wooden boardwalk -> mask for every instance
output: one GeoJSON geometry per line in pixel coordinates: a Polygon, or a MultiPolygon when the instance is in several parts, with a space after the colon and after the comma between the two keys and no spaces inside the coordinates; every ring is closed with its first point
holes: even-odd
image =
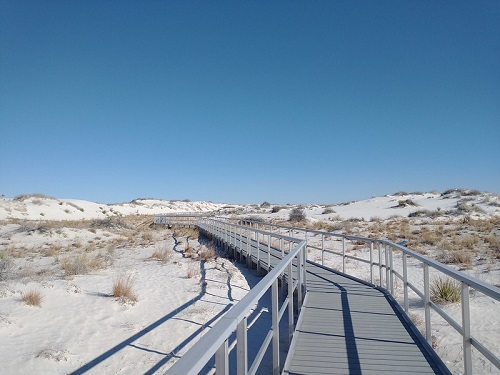
{"type": "Polygon", "coordinates": [[[284,374],[449,374],[448,370],[422,337],[404,317],[395,302],[383,292],[373,287],[332,271],[312,264],[307,264],[307,292],[285,365],[284,374]]]}
{"type": "MultiPolygon", "coordinates": [[[[374,286],[314,263],[308,262],[306,267],[307,271],[307,287],[306,294],[286,360],[283,373],[288,375],[325,374],[451,374],[447,368],[407,317],[391,296],[374,286]]],[[[280,259],[280,252],[271,248],[271,265],[268,264],[267,245],[260,244],[261,255],[257,263],[257,244],[253,239],[250,244],[250,258],[246,253],[246,245],[235,249],[264,269],[272,268],[280,259]]]]}

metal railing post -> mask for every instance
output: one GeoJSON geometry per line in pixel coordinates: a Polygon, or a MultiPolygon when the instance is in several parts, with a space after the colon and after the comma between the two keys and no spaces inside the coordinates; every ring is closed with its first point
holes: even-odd
{"type": "Polygon", "coordinates": [[[273,363],[273,375],[279,375],[280,373],[279,343],[279,321],[278,298],[278,279],[275,279],[272,285],[272,326],[273,336],[272,341],[273,363]]]}
{"type": "Polygon", "coordinates": [[[429,271],[429,267],[427,263],[424,263],[423,269],[424,273],[424,301],[425,323],[425,335],[426,339],[430,344],[432,340],[431,333],[430,300],[430,288],[429,271]]]}
{"type": "Polygon", "coordinates": [[[272,238],[270,233],[269,235],[268,252],[268,265],[267,269],[269,270],[271,265],[270,266],[271,260],[271,246],[272,238]]]}
{"type": "Polygon", "coordinates": [[[216,371],[216,375],[228,375],[229,373],[228,349],[228,342],[226,339],[223,344],[221,346],[217,351],[215,355],[216,371]]]}
{"type": "Polygon", "coordinates": [[[379,241],[378,245],[379,261],[379,286],[382,287],[383,283],[383,279],[382,262],[382,245],[379,241]]]}
{"type": "Polygon", "coordinates": [[[248,367],[247,341],[247,316],[237,325],[237,375],[247,375],[248,367]]]}
{"type": "Polygon", "coordinates": [[[389,257],[387,249],[387,245],[385,243],[384,248],[385,266],[385,272],[386,290],[390,290],[390,272],[389,261],[389,257]]]}
{"type": "Polygon", "coordinates": [[[321,249],[322,253],[321,258],[322,266],[324,266],[324,234],[321,234],[321,249]]]}
{"type": "Polygon", "coordinates": [[[468,375],[472,374],[472,367],[471,344],[470,315],[469,298],[469,286],[463,282],[461,282],[461,302],[462,318],[463,340],[463,347],[464,369],[464,374],[468,375]]]}
{"type": "Polygon", "coordinates": [[[407,314],[408,314],[409,310],[408,287],[408,278],[407,261],[407,257],[406,253],[403,252],[402,257],[403,255],[403,279],[404,299],[404,309],[407,314]]]}
{"type": "Polygon", "coordinates": [[[374,281],[373,270],[373,242],[370,242],[370,277],[370,282],[372,285],[374,281]]]}
{"type": "Polygon", "coordinates": [[[259,234],[260,233],[256,232],[257,249],[257,253],[256,257],[257,261],[257,272],[260,272],[260,265],[259,260],[260,262],[260,243],[259,234]]]}
{"type": "Polygon", "coordinates": [[[305,294],[307,290],[307,275],[306,271],[307,257],[307,239],[302,251],[304,252],[302,265],[303,281],[303,292],[305,296],[305,294]]]}
{"type": "Polygon", "coordinates": [[[345,273],[346,258],[345,255],[345,237],[342,237],[342,272],[345,273]]]}
{"type": "Polygon", "coordinates": [[[297,281],[297,301],[299,311],[302,305],[302,285],[303,281],[302,279],[303,275],[301,269],[302,255],[301,257],[300,250],[297,256],[296,261],[297,281]]]}
{"type": "Polygon", "coordinates": [[[294,288],[293,287],[293,276],[292,272],[293,268],[292,266],[292,262],[291,261],[288,265],[288,322],[289,344],[291,344],[292,339],[294,331],[294,308],[293,304],[294,300],[293,293],[294,288]]]}
{"type": "MultiPolygon", "coordinates": [[[[390,274],[390,292],[394,297],[394,275],[393,256],[393,252],[392,247],[389,247],[389,256],[390,274]]],[[[387,247],[386,250],[387,252],[387,247]]]]}

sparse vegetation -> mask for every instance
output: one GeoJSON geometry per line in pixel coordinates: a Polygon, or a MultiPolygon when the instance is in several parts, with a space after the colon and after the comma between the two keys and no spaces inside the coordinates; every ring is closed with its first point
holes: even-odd
{"type": "Polygon", "coordinates": [[[461,298],[461,291],[460,284],[456,281],[447,277],[440,277],[435,278],[431,281],[430,288],[431,299],[435,302],[444,303],[452,303],[459,302],[461,298]]]}
{"type": "Polygon", "coordinates": [[[199,253],[200,260],[209,260],[215,258],[216,254],[214,246],[203,247],[202,249],[199,253]]]}
{"type": "Polygon", "coordinates": [[[398,201],[398,205],[399,207],[414,206],[419,206],[415,202],[410,199],[405,199],[407,200],[400,200],[398,201]]]}
{"type": "Polygon", "coordinates": [[[292,209],[289,215],[289,221],[292,222],[299,222],[306,221],[306,217],[304,212],[302,208],[297,207],[292,209]]]}
{"type": "Polygon", "coordinates": [[[192,278],[197,277],[199,273],[198,268],[196,264],[197,263],[190,263],[188,267],[187,274],[187,278],[192,278]]]}
{"type": "Polygon", "coordinates": [[[0,281],[5,280],[7,280],[11,278],[15,265],[13,261],[11,259],[6,252],[2,252],[1,254],[0,252],[0,281]]]}
{"type": "Polygon", "coordinates": [[[157,259],[158,260],[162,262],[166,262],[170,260],[171,259],[173,254],[172,253],[171,249],[170,249],[165,246],[157,245],[155,250],[151,256],[151,258],[157,259]]]}
{"type": "Polygon", "coordinates": [[[117,298],[120,302],[124,303],[128,302],[134,304],[138,299],[136,295],[133,290],[133,280],[131,275],[126,276],[124,275],[119,275],[114,281],[113,286],[112,295],[117,298]]]}
{"type": "Polygon", "coordinates": [[[35,289],[30,289],[22,294],[22,301],[28,305],[33,306],[41,306],[42,300],[43,300],[43,296],[41,292],[35,289]]]}
{"type": "Polygon", "coordinates": [[[13,200],[22,202],[31,198],[44,199],[55,199],[55,198],[48,196],[44,194],[38,193],[34,193],[32,194],[24,194],[18,195],[13,198],[13,200]]]}
{"type": "Polygon", "coordinates": [[[85,253],[81,253],[76,256],[72,257],[68,256],[60,261],[61,266],[66,276],[81,275],[90,273],[91,271],[103,268],[106,266],[106,262],[104,258],[99,254],[91,256],[85,253]]]}

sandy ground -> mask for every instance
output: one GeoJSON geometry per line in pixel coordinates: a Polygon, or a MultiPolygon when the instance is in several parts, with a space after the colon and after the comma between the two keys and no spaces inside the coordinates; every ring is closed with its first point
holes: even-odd
{"type": "MultiPolygon", "coordinates": [[[[240,300],[259,277],[223,258],[210,256],[204,261],[199,258],[211,245],[192,237],[192,233],[176,233],[175,240],[170,229],[149,229],[152,214],[183,212],[208,212],[275,221],[286,221],[294,206],[258,205],[229,205],[206,202],[187,202],[144,199],[122,204],[109,205],[35,195],[14,199],[0,198],[0,357],[1,374],[68,373],[160,373],[170,366],[229,308],[240,300]],[[132,290],[138,301],[113,297],[113,284],[119,276],[130,277],[132,290]],[[28,306],[23,299],[31,291],[43,297],[40,306],[28,306]],[[167,254],[163,260],[154,255],[167,254]]],[[[401,194],[336,205],[302,205],[309,227],[328,225],[359,235],[378,234],[396,240],[405,235],[414,242],[423,235],[419,228],[426,226],[432,234],[437,231],[442,235],[450,228],[459,239],[449,240],[453,247],[460,247],[467,236],[476,236],[468,263],[449,265],[493,285],[500,286],[500,263],[496,254],[500,228],[495,220],[487,221],[500,215],[498,194],[451,192],[447,194],[429,193],[401,194]],[[408,222],[408,215],[418,210],[435,213],[433,217],[417,217],[408,222]],[[483,226],[463,226],[475,220],[483,226]]],[[[496,354],[500,355],[500,303],[473,291],[471,297],[472,333],[496,354]]],[[[433,312],[433,346],[454,373],[462,373],[461,337],[433,312]]],[[[411,316],[419,328],[423,330],[423,309],[417,297],[411,294],[411,316]]],[[[474,374],[496,374],[500,373],[475,352],[474,374]]],[[[348,260],[346,272],[364,280],[368,279],[366,265],[348,260]]],[[[425,255],[440,258],[446,250],[435,249],[445,243],[434,245],[413,244],[425,255]]],[[[421,265],[409,261],[409,276],[412,283],[421,286],[421,265]]],[[[349,253],[367,260],[368,248],[353,243],[349,245],[349,253]]],[[[460,303],[442,306],[452,316],[460,322],[460,303]]],[[[341,270],[341,258],[326,254],[325,265],[341,270]]],[[[308,254],[310,260],[321,262],[321,255],[313,251],[308,254]]],[[[326,246],[339,249],[340,243],[328,238],[326,246]]],[[[397,298],[402,299],[402,287],[396,283],[397,298]]],[[[267,318],[267,309],[263,307],[257,314],[267,318]]],[[[396,268],[400,267],[401,257],[394,258],[396,268]]],[[[311,238],[310,243],[320,244],[320,238],[311,238]]]]}

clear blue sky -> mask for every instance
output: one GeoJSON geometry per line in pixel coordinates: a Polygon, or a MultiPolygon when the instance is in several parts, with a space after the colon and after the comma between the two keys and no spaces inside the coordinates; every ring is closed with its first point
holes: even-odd
{"type": "Polygon", "coordinates": [[[500,193],[500,1],[66,1],[0,1],[0,193],[10,198],[18,194],[38,192],[61,198],[74,198],[110,203],[127,201],[140,197],[201,200],[232,203],[335,203],[401,191],[427,191],[461,187],[500,193]]]}

